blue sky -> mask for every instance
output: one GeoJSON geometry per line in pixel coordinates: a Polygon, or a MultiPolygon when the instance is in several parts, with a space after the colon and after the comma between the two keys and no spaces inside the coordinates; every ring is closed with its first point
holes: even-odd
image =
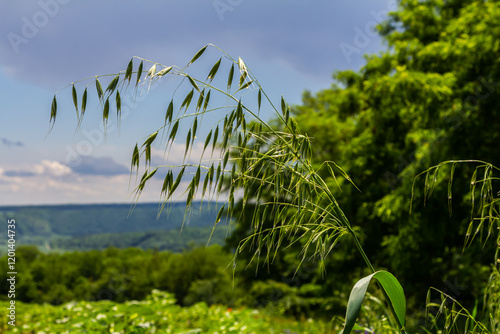
{"type": "MultiPolygon", "coordinates": [[[[395,7],[395,2],[386,0],[328,1],[310,2],[291,0],[259,1],[242,0],[176,1],[110,1],[42,0],[37,1],[4,1],[0,3],[0,197],[0,205],[123,202],[131,201],[128,169],[133,145],[157,129],[170,98],[167,94],[169,82],[159,85],[148,96],[140,95],[123,120],[119,132],[114,122],[104,137],[99,113],[96,104],[90,105],[80,131],[75,133],[77,123],[68,88],[59,92],[59,114],[54,129],[48,135],[51,100],[55,92],[78,80],[101,74],[114,73],[124,69],[133,55],[167,64],[184,66],[202,46],[212,42],[235,58],[242,57],[272,99],[279,101],[282,94],[290,104],[299,104],[304,90],[317,91],[332,85],[332,73],[337,70],[357,69],[364,63],[363,54],[376,53],[386,48],[370,29],[395,7]]],[[[158,201],[158,190],[153,186],[143,193],[142,201],[158,201]]],[[[207,53],[206,72],[219,56],[214,49],[207,53]]],[[[155,156],[156,162],[162,163],[163,156],[160,149],[155,156]]],[[[183,153],[183,143],[179,140],[175,149],[183,153]]]]}

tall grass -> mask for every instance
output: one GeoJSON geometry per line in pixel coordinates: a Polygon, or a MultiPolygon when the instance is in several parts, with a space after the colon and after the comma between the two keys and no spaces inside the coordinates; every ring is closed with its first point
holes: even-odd
{"type": "Polygon", "coordinates": [[[496,193],[499,179],[497,175],[500,169],[490,163],[478,160],[453,160],[440,163],[419,174],[415,179],[421,176],[425,176],[425,196],[428,201],[439,179],[439,173],[445,170],[449,173],[447,189],[449,208],[451,215],[451,203],[453,196],[452,188],[456,165],[466,164],[475,166],[470,182],[469,200],[471,204],[470,221],[464,240],[464,252],[476,238],[484,243],[494,241],[497,246],[496,252],[492,256],[492,265],[491,274],[484,293],[484,312],[486,319],[481,320],[478,315],[481,310],[476,307],[471,311],[462,306],[459,301],[444,292],[430,287],[427,297],[427,307],[430,326],[430,330],[426,330],[427,333],[445,334],[450,333],[498,333],[500,329],[500,278],[498,269],[500,245],[500,192],[496,193]],[[438,293],[441,302],[432,301],[432,295],[438,293]]]}
{"type": "MultiPolygon", "coordinates": [[[[270,264],[278,252],[294,243],[301,243],[303,261],[312,254],[323,260],[335,249],[335,245],[344,237],[352,238],[360,257],[372,274],[359,280],[350,293],[343,333],[349,333],[352,329],[390,333],[398,332],[405,333],[406,304],[402,287],[391,273],[374,269],[357,235],[322,175],[325,170],[330,178],[342,177],[354,184],[345,171],[333,161],[324,161],[317,169],[312,164],[313,150],[310,138],[300,131],[300,126],[291,115],[291,108],[283,97],[275,104],[242,59],[235,59],[213,45],[207,45],[198,51],[184,67],[169,66],[139,58],[133,58],[124,71],[106,76],[97,76],[85,81],[72,83],[70,87],[79,127],[86,109],[88,89],[95,88],[102,111],[103,122],[106,126],[112,110],[120,120],[123,93],[131,83],[135,91],[148,90],[153,84],[167,77],[180,79],[179,86],[185,87],[187,93],[177,96],[178,87],[174,92],[165,114],[165,121],[145,140],[135,145],[131,161],[132,173],[141,176],[135,188],[135,199],[139,198],[147,183],[158,173],[163,173],[164,179],[159,195],[161,200],[160,211],[168,207],[168,202],[181,193],[186,197],[186,213],[190,210],[193,200],[206,198],[225,202],[215,222],[214,229],[223,214],[233,216],[236,201],[240,201],[243,208],[250,204],[256,207],[251,218],[253,233],[241,241],[236,251],[235,262],[242,249],[251,250],[255,259],[263,258],[270,264]],[[162,147],[166,154],[166,162],[175,140],[185,140],[184,160],[181,164],[152,166],[152,147],[162,147]],[[191,74],[191,69],[210,48],[219,54],[203,80],[191,74]],[[363,316],[364,326],[356,322],[371,279],[377,280],[385,301],[370,296],[363,316]],[[219,117],[203,140],[197,137],[207,113],[219,117]],[[192,163],[188,154],[201,144],[204,148],[198,163],[192,163]],[[261,116],[262,109],[271,110],[278,122],[266,122],[261,116]],[[79,100],[76,85],[86,85],[79,100]],[[370,316],[369,304],[380,315],[370,316]],[[107,77],[112,78],[103,89],[102,83],[107,77]],[[264,221],[272,221],[271,226],[264,225],[264,221]],[[188,131],[180,134],[181,128],[188,131]],[[220,101],[227,101],[221,107],[220,101]]],[[[481,182],[484,192],[479,205],[485,213],[479,222],[479,230],[483,229],[485,220],[498,219],[497,203],[492,196],[490,179],[484,178],[481,182]]],[[[445,312],[446,308],[440,306],[440,311],[449,322],[461,316],[470,320],[467,324],[476,323],[472,314],[460,311],[445,312]]],[[[57,99],[54,95],[50,120],[52,129],[58,113],[57,99]]],[[[489,301],[498,301],[498,284],[490,284],[489,301]]],[[[471,326],[472,333],[480,333],[481,326],[471,326]]],[[[489,165],[485,170],[486,176],[495,169],[489,165]]],[[[427,175],[440,170],[438,166],[427,171],[427,175]]],[[[428,182],[426,189],[432,190],[432,182],[428,182]]],[[[498,307],[491,310],[498,315],[498,307]]],[[[498,322],[491,325],[498,329],[498,322]]]]}

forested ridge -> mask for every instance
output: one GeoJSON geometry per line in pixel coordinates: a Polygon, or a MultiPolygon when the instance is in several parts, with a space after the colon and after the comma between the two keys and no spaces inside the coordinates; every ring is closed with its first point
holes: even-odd
{"type": "MultiPolygon", "coordinates": [[[[19,224],[16,238],[18,244],[32,244],[46,250],[82,250],[103,249],[109,247],[125,248],[134,247],[167,250],[178,252],[186,248],[189,244],[204,245],[208,242],[208,237],[212,231],[214,222],[220,206],[215,203],[204,203],[196,202],[188,215],[184,212],[185,203],[173,203],[159,215],[158,203],[116,204],[59,205],[41,206],[22,206],[0,207],[0,218],[5,220],[9,217],[15,217],[19,224]]],[[[220,228],[216,229],[211,240],[212,244],[223,244],[225,237],[228,233],[228,226],[226,217],[222,217],[220,228]]],[[[6,244],[7,239],[0,242],[6,244]]]]}

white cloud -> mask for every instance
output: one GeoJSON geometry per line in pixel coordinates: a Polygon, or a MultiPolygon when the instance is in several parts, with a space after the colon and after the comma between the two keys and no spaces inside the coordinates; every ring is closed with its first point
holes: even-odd
{"type": "Polygon", "coordinates": [[[42,176],[50,178],[60,178],[72,174],[71,168],[57,161],[51,160],[43,160],[39,163],[35,164],[21,164],[12,166],[4,167],[1,171],[0,176],[4,179],[12,179],[15,181],[24,178],[34,177],[38,176],[42,176]]]}
{"type": "MultiPolygon", "coordinates": [[[[56,161],[44,160],[30,168],[16,174],[6,175],[4,168],[0,169],[0,201],[1,205],[42,204],[75,203],[131,203],[134,199],[134,190],[140,178],[140,173],[139,177],[122,174],[116,175],[98,175],[73,173],[70,168],[56,161]]],[[[160,195],[163,179],[159,178],[151,178],[138,200],[142,202],[157,202],[161,199],[160,195]]],[[[189,180],[181,182],[171,201],[185,200],[186,196],[185,190],[189,184],[189,180]]],[[[195,198],[201,200],[201,192],[195,198]]]]}
{"type": "Polygon", "coordinates": [[[71,174],[72,172],[71,168],[57,161],[43,160],[40,165],[35,165],[34,167],[35,173],[39,174],[40,175],[48,175],[52,176],[59,177],[66,175],[71,174]]]}
{"type": "MultiPolygon", "coordinates": [[[[129,186],[129,175],[122,175],[110,177],[89,175],[87,176],[72,175],[64,179],[57,178],[47,178],[46,174],[39,174],[35,176],[24,177],[20,176],[14,177],[10,177],[0,176],[0,202],[3,205],[36,204],[79,203],[103,203],[126,202],[132,200],[131,194],[133,190],[133,183],[129,186]]],[[[160,180],[151,180],[151,187],[145,190],[141,200],[144,201],[154,201],[159,199],[159,192],[158,187],[162,187],[160,180]]]]}

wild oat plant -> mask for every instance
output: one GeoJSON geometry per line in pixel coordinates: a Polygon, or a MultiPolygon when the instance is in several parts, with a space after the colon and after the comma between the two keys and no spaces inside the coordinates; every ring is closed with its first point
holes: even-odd
{"type": "MultiPolygon", "coordinates": [[[[120,122],[122,107],[122,97],[131,84],[135,93],[149,91],[158,81],[169,80],[177,85],[165,112],[164,123],[143,141],[135,145],[131,160],[131,172],[138,177],[134,192],[137,201],[148,182],[158,173],[163,173],[164,181],[159,193],[161,203],[159,210],[168,209],[168,202],[180,195],[185,196],[187,214],[195,199],[224,201],[214,224],[214,229],[223,214],[233,216],[236,201],[240,201],[242,207],[249,205],[255,207],[251,221],[254,233],[239,242],[234,261],[243,249],[252,250],[255,259],[264,258],[269,264],[279,251],[293,243],[301,243],[303,261],[312,254],[322,259],[326,258],[341,238],[350,236],[372,274],[359,280],[352,290],[349,298],[343,332],[390,333],[405,333],[406,303],[402,287],[394,276],[386,271],[376,271],[362,247],[357,235],[320,172],[325,171],[334,179],[339,175],[354,184],[346,173],[334,161],[324,161],[319,168],[313,167],[311,139],[301,132],[299,125],[290,114],[290,107],[283,97],[276,106],[241,58],[235,59],[210,43],[199,50],[185,67],[168,66],[134,56],[124,71],[75,82],[69,85],[78,121],[80,127],[87,108],[88,90],[95,89],[102,112],[102,118],[105,128],[112,110],[120,122]],[[184,160],[181,164],[152,166],[152,147],[163,147],[167,163],[175,139],[185,140],[184,160]],[[371,279],[375,279],[385,298],[383,302],[371,296],[365,307],[362,324],[356,322],[371,279]],[[206,76],[191,75],[195,63],[199,63],[207,49],[218,54],[206,76]],[[208,113],[217,119],[204,139],[197,137],[203,123],[206,130],[208,113]],[[274,113],[279,122],[266,122],[260,114],[263,109],[274,113]],[[202,147],[202,153],[197,162],[189,158],[192,150],[202,147]],[[383,305],[383,314],[369,315],[377,306],[383,305]],[[76,85],[85,86],[80,98],[76,85]],[[265,226],[263,221],[272,221],[272,226],[265,226]],[[185,94],[177,96],[183,87],[185,94]]],[[[434,332],[450,333],[456,318],[466,316],[469,333],[491,333],[485,328],[498,329],[498,320],[492,320],[491,327],[475,323],[474,316],[461,308],[453,299],[455,308],[451,310],[440,306],[440,313],[446,317],[446,329],[434,332]]],[[[479,231],[487,219],[498,219],[497,203],[491,200],[492,193],[485,190],[485,196],[479,205],[490,214],[481,217],[479,231]]],[[[498,301],[498,270],[488,296],[491,306],[498,301]]],[[[50,118],[50,130],[54,126],[58,111],[56,94],[53,99],[50,118]]],[[[491,185],[486,177],[481,182],[484,189],[491,185]]],[[[492,311],[498,319],[498,306],[492,306],[492,311]]],[[[486,173],[492,172],[494,167],[488,166],[486,173]]],[[[426,171],[428,176],[438,169],[426,171]]],[[[427,190],[433,190],[430,180],[427,190]]],[[[442,294],[444,300],[452,299],[442,294]]]]}
{"type": "Polygon", "coordinates": [[[469,199],[471,203],[470,221],[464,241],[464,251],[477,237],[484,243],[492,240],[496,242],[497,247],[494,255],[491,274],[484,295],[485,313],[488,317],[488,323],[483,323],[478,320],[478,311],[477,306],[470,312],[465,308],[458,301],[447,294],[434,288],[430,288],[427,297],[427,305],[428,315],[431,331],[426,329],[426,333],[500,333],[500,278],[498,266],[499,261],[500,242],[500,192],[495,193],[500,179],[496,176],[500,169],[490,163],[478,160],[453,160],[440,163],[419,174],[415,179],[421,176],[425,176],[424,195],[428,200],[440,179],[439,173],[445,170],[449,174],[447,188],[449,209],[451,215],[453,178],[456,166],[466,164],[475,166],[470,182],[469,199]],[[441,302],[432,302],[432,295],[438,293],[441,302]]]}

